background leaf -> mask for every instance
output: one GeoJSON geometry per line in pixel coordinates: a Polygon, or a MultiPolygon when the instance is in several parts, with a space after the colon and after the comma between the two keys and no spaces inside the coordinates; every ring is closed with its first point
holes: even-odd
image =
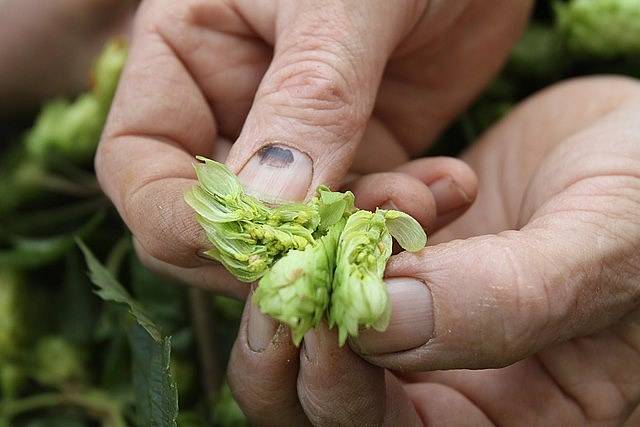
{"type": "Polygon", "coordinates": [[[136,324],[130,330],[128,335],[132,352],[134,389],[136,397],[138,417],[141,426],[157,427],[176,426],[178,411],[178,393],[170,368],[170,356],[171,346],[170,337],[162,338],[160,343],[156,342],[140,325],[136,324]]]}

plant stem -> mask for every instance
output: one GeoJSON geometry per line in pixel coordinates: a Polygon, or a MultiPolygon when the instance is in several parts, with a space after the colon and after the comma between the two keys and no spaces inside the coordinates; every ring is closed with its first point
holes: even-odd
{"type": "Polygon", "coordinates": [[[2,402],[0,405],[0,416],[9,418],[12,418],[27,412],[59,406],[75,406],[81,408],[91,417],[102,421],[105,427],[127,427],[118,403],[110,399],[100,392],[89,392],[81,393],[75,392],[49,393],[31,396],[23,399],[2,402]]]}
{"type": "Polygon", "coordinates": [[[192,321],[194,329],[202,374],[202,384],[208,403],[213,404],[222,383],[222,375],[219,364],[219,359],[214,342],[215,323],[212,315],[213,311],[209,293],[203,289],[191,288],[189,294],[192,321]]]}

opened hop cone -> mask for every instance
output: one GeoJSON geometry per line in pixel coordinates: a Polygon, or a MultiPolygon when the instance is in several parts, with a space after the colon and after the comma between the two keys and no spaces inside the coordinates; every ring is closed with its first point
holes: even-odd
{"type": "Polygon", "coordinates": [[[411,217],[399,211],[379,210],[374,213],[355,209],[353,193],[334,192],[324,186],[318,187],[315,197],[305,203],[289,203],[272,207],[246,193],[238,179],[226,166],[200,156],[195,166],[198,184],[185,195],[185,200],[196,212],[197,218],[213,247],[205,253],[222,264],[239,280],[247,282],[260,281],[253,298],[262,312],[291,327],[293,342],[298,346],[307,331],[315,327],[326,317],[331,325],[338,327],[340,344],[344,344],[348,335],[356,335],[359,328],[370,326],[382,331],[387,327],[390,315],[390,305],[383,277],[386,263],[391,253],[393,236],[404,249],[414,251],[422,249],[426,243],[426,235],[418,223],[411,217]]]}

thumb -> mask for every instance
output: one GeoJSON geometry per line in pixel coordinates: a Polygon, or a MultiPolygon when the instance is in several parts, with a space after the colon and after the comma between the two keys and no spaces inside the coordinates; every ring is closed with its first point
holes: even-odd
{"type": "Polygon", "coordinates": [[[320,184],[337,186],[348,170],[374,104],[376,93],[386,61],[404,27],[404,15],[388,2],[375,0],[381,7],[370,6],[369,2],[349,2],[331,0],[318,7],[318,2],[308,1],[285,2],[276,19],[274,58],[261,83],[241,133],[229,154],[227,163],[232,170],[237,171],[248,190],[267,201],[296,200],[303,199],[320,184]]]}
{"type": "Polygon", "coordinates": [[[624,265],[629,261],[620,252],[619,239],[604,234],[591,224],[579,223],[573,216],[548,227],[531,225],[519,230],[455,241],[425,248],[420,254],[403,253],[393,258],[387,267],[386,275],[396,279],[386,279],[393,308],[389,328],[383,333],[364,331],[351,343],[352,348],[373,364],[399,370],[480,369],[506,366],[531,355],[552,344],[598,331],[620,318],[633,307],[634,299],[627,296],[635,278],[624,265]],[[598,245],[589,244],[598,235],[598,245]]]}

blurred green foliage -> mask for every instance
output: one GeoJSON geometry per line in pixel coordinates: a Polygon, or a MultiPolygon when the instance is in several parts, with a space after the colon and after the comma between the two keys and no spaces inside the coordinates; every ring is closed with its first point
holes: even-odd
{"type": "MultiPolygon", "coordinates": [[[[197,357],[200,340],[211,339],[215,344],[222,373],[237,330],[242,303],[211,296],[212,313],[207,313],[213,327],[208,336],[197,335],[193,326],[193,309],[186,289],[171,281],[154,275],[141,264],[133,252],[128,232],[97,186],[91,162],[126,53],[122,41],[110,44],[93,71],[93,89],[74,100],[52,100],[30,123],[0,123],[0,351],[0,427],[47,427],[180,425],[185,427],[208,426],[241,426],[247,423],[225,384],[213,392],[202,385],[203,361],[197,357]],[[121,286],[116,295],[125,296],[126,304],[106,301],[94,294],[85,263],[74,239],[79,235],[103,263],[102,277],[121,286]],[[148,398],[158,402],[160,412],[148,405],[148,398]],[[174,422],[176,393],[180,413],[174,422]],[[141,312],[148,318],[140,323],[135,317],[141,312]]],[[[465,148],[525,97],[562,79],[597,73],[619,73],[640,78],[640,3],[636,0],[575,0],[537,3],[533,21],[499,76],[442,137],[432,152],[452,154],[465,148]]],[[[105,296],[114,300],[113,287],[105,296]]]]}

